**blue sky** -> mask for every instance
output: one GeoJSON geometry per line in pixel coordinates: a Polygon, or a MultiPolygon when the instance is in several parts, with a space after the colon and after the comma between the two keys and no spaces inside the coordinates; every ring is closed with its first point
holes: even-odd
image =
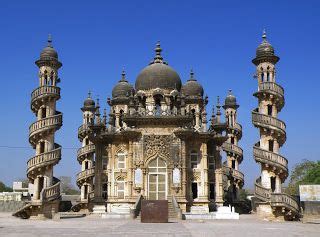
{"type": "MultiPolygon", "coordinates": [[[[287,142],[281,150],[282,154],[289,159],[289,168],[303,159],[319,160],[319,139],[320,129],[318,125],[320,90],[319,67],[320,43],[320,1],[148,1],[0,1],[0,79],[2,86],[0,149],[0,180],[10,185],[13,180],[25,177],[26,162],[34,153],[28,142],[28,127],[36,119],[30,108],[30,92],[38,86],[37,74],[38,70],[34,62],[45,45],[48,33],[52,33],[54,45],[64,66],[60,71],[62,97],[57,106],[64,114],[64,125],[57,133],[56,141],[66,148],[76,148],[80,145],[77,139],[77,129],[81,122],[81,113],[80,108],[88,90],[92,90],[94,95],[99,95],[104,106],[106,106],[106,98],[111,95],[112,86],[120,79],[121,69],[125,67],[128,80],[133,83],[140,70],[148,64],[153,57],[156,40],[160,40],[165,60],[177,71],[184,82],[188,79],[190,67],[194,69],[196,77],[204,87],[210,101],[208,108],[209,113],[217,95],[225,98],[228,89],[233,89],[240,105],[238,114],[239,122],[243,125],[244,135],[240,143],[244,150],[244,160],[240,167],[244,174],[247,187],[253,187],[254,179],[259,176],[259,167],[252,158],[252,146],[258,139],[258,131],[251,123],[251,110],[257,106],[257,100],[252,95],[257,87],[257,82],[252,78],[255,68],[251,61],[255,54],[255,49],[261,41],[262,29],[266,28],[268,37],[281,59],[277,66],[277,82],[285,88],[286,104],[279,117],[287,123],[287,142]],[[2,146],[13,146],[26,148],[6,148],[2,146]]],[[[63,149],[63,160],[55,168],[55,176],[66,175],[74,177],[80,169],[76,159],[76,149],[63,149]]]]}

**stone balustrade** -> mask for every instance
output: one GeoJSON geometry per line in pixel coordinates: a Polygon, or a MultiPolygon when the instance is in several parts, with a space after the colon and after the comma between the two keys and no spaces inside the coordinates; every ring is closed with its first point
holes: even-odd
{"type": "Polygon", "coordinates": [[[260,91],[270,91],[274,92],[274,93],[279,95],[281,97],[285,96],[284,95],[284,89],[279,85],[274,82],[264,82],[259,84],[258,89],[260,91]]]}
{"type": "Polygon", "coordinates": [[[45,95],[55,96],[59,98],[60,96],[60,88],[55,86],[41,86],[34,90],[31,95],[31,103],[32,103],[39,98],[44,96],[45,95]]]}
{"type": "Polygon", "coordinates": [[[268,115],[258,113],[258,112],[253,111],[252,114],[252,121],[256,126],[256,124],[263,125],[268,125],[280,130],[284,133],[285,133],[286,126],[284,122],[278,119],[268,115]]]}
{"type": "Polygon", "coordinates": [[[284,193],[272,193],[271,196],[271,206],[277,207],[275,206],[283,206],[287,208],[292,211],[296,212],[297,214],[299,211],[299,206],[296,200],[289,195],[284,193]]]}
{"type": "Polygon", "coordinates": [[[56,114],[56,115],[41,119],[33,123],[29,128],[29,137],[33,136],[34,135],[40,130],[42,130],[49,127],[55,126],[60,127],[62,124],[62,114],[60,113],[58,114],[56,114]]]}
{"type": "Polygon", "coordinates": [[[78,161],[82,156],[95,152],[95,146],[94,144],[91,144],[87,145],[78,149],[77,153],[78,161]]]}
{"type": "Polygon", "coordinates": [[[89,124],[82,124],[78,129],[78,137],[83,138],[86,136],[89,130],[89,124]]]}
{"type": "Polygon", "coordinates": [[[61,158],[61,147],[58,148],[44,153],[35,156],[28,160],[27,165],[27,171],[28,173],[35,168],[41,166],[45,166],[49,164],[50,163],[54,163],[58,162],[61,158]]]}
{"type": "Polygon", "coordinates": [[[243,151],[242,148],[241,148],[238,146],[237,145],[226,142],[224,144],[223,142],[222,148],[224,151],[236,154],[237,155],[240,157],[244,156],[243,155],[243,151]]]}
{"type": "Polygon", "coordinates": [[[94,167],[92,168],[90,168],[80,172],[77,175],[77,183],[84,179],[86,179],[94,175],[94,167]]]}
{"type": "Polygon", "coordinates": [[[261,199],[261,200],[266,201],[270,200],[271,190],[262,186],[260,183],[256,182],[255,185],[255,196],[256,196],[261,199]]]}
{"type": "Polygon", "coordinates": [[[240,182],[244,182],[244,174],[238,170],[232,169],[232,176],[236,179],[242,181],[240,182]]]}
{"type": "Polygon", "coordinates": [[[269,151],[263,149],[255,146],[253,149],[253,152],[255,160],[261,163],[266,163],[277,167],[287,172],[287,167],[288,163],[287,159],[279,154],[269,151]]]}
{"type": "Polygon", "coordinates": [[[42,190],[42,200],[44,201],[48,201],[57,199],[60,195],[60,182],[57,182],[57,183],[53,185],[42,190]]]}

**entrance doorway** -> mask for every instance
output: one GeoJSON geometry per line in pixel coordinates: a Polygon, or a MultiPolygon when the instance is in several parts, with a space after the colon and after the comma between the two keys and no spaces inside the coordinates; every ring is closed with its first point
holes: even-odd
{"type": "Polygon", "coordinates": [[[149,163],[148,168],[149,172],[148,177],[148,199],[153,200],[165,200],[167,196],[167,172],[166,163],[165,161],[158,157],[149,163]]]}

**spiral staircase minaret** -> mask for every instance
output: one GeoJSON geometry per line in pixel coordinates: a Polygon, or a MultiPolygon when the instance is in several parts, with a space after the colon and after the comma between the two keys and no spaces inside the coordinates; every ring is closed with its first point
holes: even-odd
{"type": "Polygon", "coordinates": [[[288,175],[288,160],[280,154],[280,149],[284,144],[286,140],[286,126],[284,122],[276,117],[283,107],[285,102],[284,91],[282,87],[276,83],[275,76],[275,64],[279,61],[279,57],[275,55],[273,46],[267,40],[265,31],[262,37],[264,41],[257,47],[256,56],[252,61],[256,66],[256,73],[255,77],[258,82],[258,91],[253,94],[258,100],[258,107],[252,111],[252,121],[254,126],[259,129],[260,135],[260,140],[253,146],[253,153],[255,161],[261,165],[261,176],[256,180],[255,187],[255,196],[257,200],[257,213],[262,217],[293,219],[299,215],[299,208],[295,199],[288,195],[282,192],[282,186],[288,175]]]}
{"type": "Polygon", "coordinates": [[[77,159],[81,167],[81,171],[77,174],[76,181],[81,193],[79,202],[75,204],[72,208],[73,211],[77,212],[81,210],[90,209],[89,205],[90,201],[90,197],[93,193],[94,169],[94,165],[95,145],[90,141],[88,137],[89,133],[89,126],[94,124],[95,115],[96,109],[96,105],[94,101],[91,97],[91,93],[89,92],[88,96],[84,102],[84,104],[81,109],[83,113],[82,125],[78,128],[78,138],[81,143],[81,148],[78,149],[77,155],[77,159]]]}
{"type": "Polygon", "coordinates": [[[31,201],[24,207],[17,211],[14,215],[20,217],[26,218],[30,217],[39,218],[52,218],[53,213],[58,211],[60,196],[60,180],[53,176],[53,167],[58,164],[61,158],[61,146],[55,142],[55,133],[62,125],[62,113],[56,110],[56,103],[60,98],[60,89],[57,85],[60,81],[58,74],[58,70],[63,65],[59,62],[57,53],[53,47],[51,38],[49,35],[48,44],[42,51],[40,55],[40,59],[35,62],[39,69],[39,87],[34,90],[31,95],[31,109],[35,114],[37,121],[31,124],[29,128],[29,142],[35,151],[35,155],[28,160],[27,165],[27,175],[29,182],[33,184],[34,189],[31,201]]]}
{"type": "Polygon", "coordinates": [[[240,172],[239,167],[243,159],[243,150],[239,147],[238,143],[242,136],[242,127],[237,121],[237,110],[239,106],[237,103],[236,98],[233,94],[231,90],[229,90],[229,93],[225,100],[224,108],[227,125],[226,133],[229,139],[222,145],[222,149],[226,152],[227,158],[226,164],[224,164],[224,171],[228,178],[228,202],[232,203],[232,204],[239,200],[239,190],[243,187],[244,183],[244,176],[242,172],[240,172]]]}

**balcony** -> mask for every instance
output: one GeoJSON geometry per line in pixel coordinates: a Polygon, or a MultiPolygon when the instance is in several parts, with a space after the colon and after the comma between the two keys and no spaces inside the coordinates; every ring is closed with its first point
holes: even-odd
{"type": "Polygon", "coordinates": [[[264,82],[259,84],[258,89],[259,92],[270,92],[274,94],[283,99],[284,95],[284,89],[279,85],[274,82],[264,82]]]}
{"type": "Polygon", "coordinates": [[[33,137],[39,133],[53,128],[55,129],[59,129],[62,125],[62,115],[61,113],[57,113],[59,114],[45,118],[39,120],[30,125],[29,130],[29,137],[30,143],[32,139],[33,141],[33,137]]]}
{"type": "Polygon", "coordinates": [[[27,170],[28,176],[30,172],[36,168],[44,167],[50,165],[54,165],[58,163],[61,158],[61,147],[58,148],[38,155],[37,155],[31,158],[27,163],[27,170]]]}
{"type": "Polygon", "coordinates": [[[287,177],[288,170],[287,168],[288,162],[286,158],[276,153],[262,149],[263,148],[257,147],[255,145],[253,152],[256,162],[259,162],[263,164],[267,164],[271,166],[275,167],[284,172],[286,175],[287,177]]]}
{"type": "Polygon", "coordinates": [[[95,145],[93,144],[89,144],[91,145],[87,145],[78,149],[77,154],[77,158],[79,162],[82,162],[82,159],[95,152],[95,145]]]}
{"type": "Polygon", "coordinates": [[[35,111],[40,105],[40,99],[43,99],[47,97],[53,97],[57,99],[61,98],[60,97],[60,88],[55,86],[41,86],[34,90],[31,95],[31,106],[33,111],[35,111]]]}
{"type": "Polygon", "coordinates": [[[80,185],[81,181],[89,178],[93,176],[94,176],[94,167],[92,168],[90,168],[80,172],[77,175],[77,184],[80,185]]]}

